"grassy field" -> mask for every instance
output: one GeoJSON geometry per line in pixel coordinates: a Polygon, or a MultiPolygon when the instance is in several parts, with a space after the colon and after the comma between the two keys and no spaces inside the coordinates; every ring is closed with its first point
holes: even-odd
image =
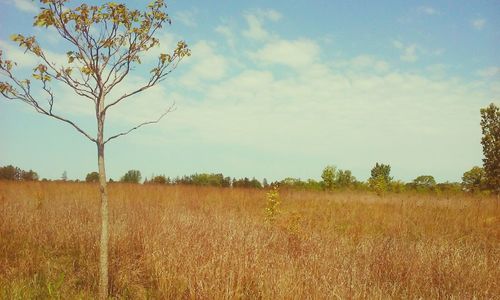
{"type": "MultiPolygon", "coordinates": [[[[495,198],[477,198],[461,195],[451,197],[442,195],[390,194],[383,198],[368,193],[348,192],[328,193],[281,191],[280,211],[274,224],[265,221],[266,192],[261,190],[225,189],[178,186],[154,186],[115,184],[110,186],[111,247],[110,260],[111,296],[117,298],[260,299],[409,298],[500,298],[500,208],[495,198]]],[[[56,298],[94,298],[97,292],[99,205],[97,186],[83,183],[28,183],[0,182],[0,299],[56,298]]]]}

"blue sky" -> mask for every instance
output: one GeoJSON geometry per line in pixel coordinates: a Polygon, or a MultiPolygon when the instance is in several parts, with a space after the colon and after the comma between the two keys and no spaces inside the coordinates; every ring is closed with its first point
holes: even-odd
{"type": "MultiPolygon", "coordinates": [[[[129,169],[138,169],[147,177],[154,173],[175,176],[200,172],[221,172],[228,176],[275,180],[287,177],[319,179],[322,170],[327,164],[350,170],[360,180],[369,177],[371,167],[377,162],[391,164],[394,178],[409,181],[422,174],[433,175],[439,181],[459,181],[464,171],[481,164],[482,153],[479,109],[492,102],[500,104],[500,57],[496,52],[500,47],[500,2],[496,1],[293,1],[170,1],[168,11],[174,23],[159,33],[162,49],[155,49],[142,60],[147,67],[162,50],[170,50],[177,40],[186,40],[192,50],[192,56],[184,61],[161,86],[125,102],[108,116],[107,133],[112,134],[154,118],[174,101],[177,108],[157,125],[142,128],[107,145],[107,169],[109,177],[117,179],[129,169]]],[[[70,179],[83,179],[88,172],[96,170],[96,147],[72,128],[36,113],[23,103],[0,99],[0,165],[13,164],[25,169],[35,169],[41,177],[58,178],[66,170],[70,179]]],[[[25,0],[0,0],[0,50],[20,63],[19,74],[25,74],[36,61],[18,50],[8,39],[12,33],[36,34],[57,61],[65,61],[64,54],[69,50],[59,43],[56,32],[31,27],[38,1],[25,0]]],[[[93,133],[95,126],[90,103],[73,95],[70,90],[57,86],[56,109],[93,133]]],[[[139,67],[111,97],[127,91],[146,79],[147,74],[139,67]]],[[[134,1],[136,7],[146,6],[147,2],[134,1]]]]}

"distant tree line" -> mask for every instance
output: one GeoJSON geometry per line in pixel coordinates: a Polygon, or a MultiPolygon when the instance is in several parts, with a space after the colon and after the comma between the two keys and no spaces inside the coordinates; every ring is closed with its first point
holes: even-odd
{"type": "Polygon", "coordinates": [[[38,181],[39,177],[37,173],[36,172],[32,170],[26,171],[14,166],[10,165],[7,165],[9,166],[0,167],[0,180],[5,180],[26,181],[38,181]]]}
{"type": "MultiPolygon", "coordinates": [[[[319,181],[312,179],[303,180],[289,177],[282,180],[269,183],[265,178],[262,182],[254,178],[250,179],[246,177],[238,179],[224,176],[220,173],[198,173],[187,176],[171,178],[164,175],[152,175],[149,179],[145,177],[144,184],[187,185],[220,187],[227,188],[267,188],[275,186],[286,189],[292,189],[324,191],[343,190],[347,189],[354,190],[370,190],[380,195],[390,192],[398,193],[406,191],[427,192],[458,192],[462,191],[474,193],[483,192],[500,194],[500,112],[499,107],[492,103],[488,107],[481,109],[481,125],[483,136],[481,142],[483,149],[483,167],[475,166],[463,174],[461,183],[437,183],[434,177],[430,175],[422,175],[417,177],[412,181],[406,183],[400,180],[394,180],[390,173],[391,165],[377,162],[371,170],[369,179],[365,182],[356,179],[350,170],[343,170],[331,165],[324,168],[319,181]]],[[[17,167],[11,165],[0,168],[0,180],[33,181],[38,180],[38,175],[34,170],[25,171],[17,167]]],[[[120,178],[120,182],[140,184],[143,179],[140,170],[129,170],[120,178]]],[[[97,171],[86,174],[85,181],[90,183],[99,181],[99,175],[97,171]]],[[[65,181],[67,176],[65,171],[61,179],[65,181]]]]}
{"type": "MultiPolygon", "coordinates": [[[[389,192],[398,193],[411,190],[421,192],[458,191],[462,190],[475,192],[484,190],[486,174],[482,168],[475,167],[464,174],[462,183],[436,183],[434,177],[429,175],[420,175],[411,182],[405,183],[399,180],[394,180],[390,175],[391,166],[387,164],[376,163],[371,170],[371,177],[365,182],[356,179],[350,170],[343,170],[331,165],[325,167],[321,175],[322,180],[292,178],[288,177],[282,180],[269,183],[265,177],[262,182],[255,178],[246,177],[238,179],[225,176],[221,173],[198,173],[186,176],[172,178],[164,175],[153,175],[143,181],[141,172],[137,170],[129,170],[120,178],[119,182],[124,183],[136,184],[181,185],[205,186],[227,188],[251,188],[260,189],[278,186],[282,189],[289,189],[319,191],[352,190],[373,191],[380,195],[389,192]]],[[[0,180],[29,181],[35,181],[39,180],[38,174],[33,170],[25,171],[17,167],[10,166],[0,167],[0,180]]],[[[85,177],[85,183],[96,183],[100,180],[98,172],[90,172],[85,177]]],[[[81,180],[67,180],[66,170],[58,181],[78,182],[81,180]]],[[[111,178],[109,182],[115,182],[111,178]]]]}
{"type": "MultiPolygon", "coordinates": [[[[459,183],[437,183],[432,175],[423,175],[419,176],[412,181],[408,183],[398,180],[394,180],[390,175],[391,166],[387,164],[376,163],[371,172],[371,176],[367,182],[360,181],[355,178],[350,170],[343,170],[331,165],[325,167],[321,175],[322,180],[317,180],[311,179],[303,180],[289,177],[282,180],[276,181],[270,183],[264,178],[262,182],[255,178],[251,179],[247,177],[238,179],[225,176],[221,173],[198,173],[187,176],[177,177],[170,177],[163,175],[152,175],[142,181],[142,173],[138,170],[129,170],[122,176],[119,182],[137,184],[141,183],[151,185],[151,184],[166,185],[183,185],[206,186],[228,188],[253,188],[260,189],[278,186],[282,189],[289,189],[323,191],[346,190],[362,190],[366,191],[371,190],[381,195],[387,192],[392,192],[399,193],[405,191],[431,192],[450,191],[460,191],[463,186],[459,183]]],[[[98,172],[87,173],[86,182],[97,182],[98,178],[98,172]]]]}
{"type": "Polygon", "coordinates": [[[262,183],[258,180],[254,178],[250,179],[246,177],[241,179],[226,177],[220,173],[198,173],[188,176],[171,178],[164,175],[160,175],[152,176],[149,180],[146,178],[143,184],[159,184],[182,185],[210,186],[215,187],[228,187],[251,188],[261,188],[263,187],[262,183]]]}

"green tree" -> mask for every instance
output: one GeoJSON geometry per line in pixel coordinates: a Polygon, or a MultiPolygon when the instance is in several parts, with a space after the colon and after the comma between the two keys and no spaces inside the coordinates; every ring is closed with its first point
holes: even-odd
{"type": "Polygon", "coordinates": [[[431,190],[435,189],[436,185],[436,182],[433,176],[427,175],[422,175],[420,176],[419,176],[413,180],[413,186],[418,190],[431,190]]]}
{"type": "Polygon", "coordinates": [[[369,185],[371,189],[375,191],[377,195],[382,196],[386,193],[389,187],[389,183],[381,176],[377,176],[379,177],[370,178],[369,181],[369,185]]]}
{"type": "Polygon", "coordinates": [[[482,129],[482,138],[481,143],[483,147],[483,165],[485,176],[485,182],[487,187],[500,195],[500,108],[493,103],[492,102],[489,106],[480,110],[481,116],[481,120],[480,124],[482,129]]]}
{"type": "Polygon", "coordinates": [[[336,180],[336,185],[341,188],[348,188],[352,187],[355,183],[356,179],[352,174],[350,170],[339,170],[337,171],[336,180]]]}
{"type": "Polygon", "coordinates": [[[153,176],[152,175],[151,180],[148,181],[148,183],[157,184],[169,184],[170,182],[170,178],[168,178],[164,175],[156,175],[158,176],[153,176]]]}
{"type": "Polygon", "coordinates": [[[13,35],[12,39],[27,53],[32,54],[40,63],[32,68],[34,72],[31,78],[24,78],[15,72],[16,62],[5,58],[0,50],[0,72],[7,80],[0,82],[0,93],[8,99],[21,101],[33,107],[37,112],[68,124],[96,145],[99,176],[99,188],[101,199],[101,222],[99,299],[106,299],[108,294],[108,265],[109,217],[104,154],[106,143],[146,125],[157,123],[170,111],[172,107],[163,112],[156,120],[141,123],[128,130],[107,137],[104,133],[106,116],[109,109],[150,88],[163,81],[185,56],[189,56],[190,52],[185,42],[181,41],[171,53],[162,53],[150,70],[150,78],[139,88],[126,92],[115,98],[111,98],[112,92],[127,76],[131,70],[136,69],[141,62],[141,56],[154,47],[159,45],[159,40],[155,36],[165,23],[170,23],[170,19],[165,11],[166,5],[163,0],[154,0],[142,11],[128,8],[125,4],[111,2],[100,5],[67,5],[68,0],[40,0],[41,10],[35,18],[34,26],[49,28],[57,32],[67,47],[67,62],[52,60],[46,55],[48,51],[42,49],[35,36],[13,35]],[[56,110],[54,106],[56,96],[51,86],[53,82],[67,86],[84,99],[88,99],[93,106],[92,113],[96,116],[97,130],[95,136],[85,130],[75,122],[56,110]]]}
{"type": "Polygon", "coordinates": [[[253,179],[250,182],[250,187],[253,188],[261,189],[262,187],[262,185],[260,181],[255,178],[251,178],[253,179]]]}
{"type": "Polygon", "coordinates": [[[37,173],[33,170],[25,171],[17,167],[11,165],[7,165],[9,166],[0,167],[0,180],[31,181],[38,181],[39,177],[37,173]]]}
{"type": "Polygon", "coordinates": [[[224,177],[222,181],[222,187],[231,187],[231,178],[229,177],[224,177]]]}
{"type": "Polygon", "coordinates": [[[389,189],[393,192],[397,193],[401,193],[405,191],[406,190],[406,186],[404,182],[400,180],[392,180],[389,185],[389,189]]]}
{"type": "Polygon", "coordinates": [[[392,177],[390,177],[390,173],[391,167],[388,165],[376,163],[376,165],[372,168],[371,172],[371,176],[369,179],[369,185],[378,195],[382,196],[388,189],[392,180],[392,177]]]}
{"type": "Polygon", "coordinates": [[[38,175],[35,171],[31,170],[27,171],[23,171],[22,174],[22,180],[25,181],[37,181],[39,180],[39,176],[38,175]]]}
{"type": "Polygon", "coordinates": [[[438,183],[436,186],[437,189],[442,192],[451,193],[455,193],[459,192],[463,189],[463,185],[459,183],[453,182],[446,182],[442,183],[438,183]]]}
{"type": "Polygon", "coordinates": [[[121,177],[120,181],[126,183],[138,183],[141,181],[142,175],[141,177],[141,172],[138,170],[129,170],[125,175],[121,177]]]}
{"type": "Polygon", "coordinates": [[[390,165],[380,164],[377,162],[375,166],[372,168],[371,173],[371,177],[369,178],[376,178],[380,177],[387,183],[389,183],[391,180],[392,182],[392,177],[390,177],[390,172],[391,168],[390,165]]]}
{"type": "Polygon", "coordinates": [[[9,166],[1,167],[0,170],[0,179],[7,180],[21,180],[22,176],[22,171],[20,168],[12,166],[13,165],[7,165],[9,166]]]}
{"type": "Polygon", "coordinates": [[[266,178],[264,178],[263,181],[263,188],[268,188],[269,186],[269,184],[266,178]]]}
{"type": "Polygon", "coordinates": [[[464,173],[462,177],[462,186],[465,191],[472,192],[477,192],[485,188],[487,182],[487,178],[484,169],[480,167],[476,166],[475,165],[472,169],[464,173]]]}
{"type": "Polygon", "coordinates": [[[324,186],[326,190],[331,190],[335,187],[336,179],[337,181],[337,176],[336,167],[330,165],[325,167],[322,173],[321,177],[323,180],[324,186]]]}
{"type": "Polygon", "coordinates": [[[97,172],[91,172],[86,175],[85,181],[91,183],[95,183],[99,182],[99,173],[97,172]]]}

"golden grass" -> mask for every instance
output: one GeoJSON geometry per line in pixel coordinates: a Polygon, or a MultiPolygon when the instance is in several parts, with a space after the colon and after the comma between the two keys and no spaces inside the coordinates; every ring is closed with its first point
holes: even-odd
{"type": "MultiPolygon", "coordinates": [[[[389,195],[381,199],[369,193],[325,193],[281,191],[281,212],[273,225],[265,222],[265,192],[256,190],[169,186],[151,186],[115,184],[110,186],[111,248],[110,259],[111,294],[113,298],[280,299],[390,298],[498,298],[500,294],[500,210],[496,199],[456,196],[452,198],[409,194],[389,195]]],[[[28,183],[0,182],[0,299],[53,298],[94,298],[97,293],[99,217],[99,203],[97,185],[69,183],[28,183]]]]}

